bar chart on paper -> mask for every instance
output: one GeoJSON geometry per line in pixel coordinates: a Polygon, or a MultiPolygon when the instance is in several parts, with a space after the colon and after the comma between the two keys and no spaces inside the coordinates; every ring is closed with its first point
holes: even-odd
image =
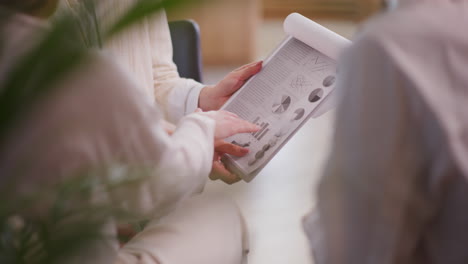
{"type": "Polygon", "coordinates": [[[267,122],[260,122],[260,117],[258,117],[251,123],[253,123],[261,127],[262,128],[258,131],[252,134],[256,140],[261,141],[264,136],[271,130],[268,127],[271,125],[267,122]]]}

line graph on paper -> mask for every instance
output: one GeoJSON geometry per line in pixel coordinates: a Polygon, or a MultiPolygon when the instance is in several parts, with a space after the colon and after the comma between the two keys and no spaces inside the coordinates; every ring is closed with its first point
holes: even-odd
{"type": "Polygon", "coordinates": [[[306,67],[311,70],[311,72],[323,71],[334,65],[334,62],[330,59],[324,56],[318,52],[316,52],[316,53],[308,58],[303,64],[304,67],[306,67]]]}

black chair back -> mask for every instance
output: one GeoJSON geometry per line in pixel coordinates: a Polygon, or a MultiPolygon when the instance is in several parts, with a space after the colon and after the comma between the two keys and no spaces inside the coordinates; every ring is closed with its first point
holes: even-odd
{"type": "Polygon", "coordinates": [[[202,63],[200,41],[200,31],[197,23],[191,20],[182,20],[176,21],[169,22],[169,27],[171,35],[173,48],[173,60],[177,66],[179,74],[181,77],[194,79],[199,82],[202,82],[202,63]]]}

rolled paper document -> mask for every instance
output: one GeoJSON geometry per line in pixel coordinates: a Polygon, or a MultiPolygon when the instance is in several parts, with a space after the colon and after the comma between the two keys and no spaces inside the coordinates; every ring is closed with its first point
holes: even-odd
{"type": "Polygon", "coordinates": [[[350,41],[336,33],[305,17],[297,13],[291,13],[285,20],[283,25],[285,33],[305,43],[331,58],[338,61],[339,56],[344,49],[350,45],[350,41]]]}
{"type": "Polygon", "coordinates": [[[223,161],[228,168],[248,182],[254,178],[305,123],[310,117],[315,117],[325,103],[334,101],[327,99],[334,90],[337,78],[337,60],[342,50],[349,46],[351,42],[345,38],[314,22],[297,13],[293,13],[287,17],[284,23],[284,30],[288,35],[285,39],[265,60],[264,66],[261,72],[249,79],[240,90],[228,100],[222,109],[238,114],[242,118],[263,127],[261,131],[251,134],[237,134],[226,140],[236,144],[240,142],[248,142],[251,152],[243,157],[224,156],[223,161]]]}

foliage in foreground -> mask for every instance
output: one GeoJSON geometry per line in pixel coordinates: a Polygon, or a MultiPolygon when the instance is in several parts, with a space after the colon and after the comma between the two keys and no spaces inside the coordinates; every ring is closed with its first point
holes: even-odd
{"type": "MultiPolygon", "coordinates": [[[[143,180],[141,170],[125,170],[126,175],[113,182],[98,182],[99,177],[92,173],[85,173],[51,186],[41,186],[38,192],[24,196],[17,193],[20,175],[0,175],[0,263],[26,263],[41,264],[62,263],[98,240],[109,239],[100,232],[110,216],[127,221],[132,214],[106,201],[90,205],[81,201],[90,201],[96,193],[96,189],[105,192],[110,188],[122,188],[136,180],[143,180]],[[40,210],[39,214],[31,213],[40,210]]],[[[80,0],[80,5],[73,11],[66,11],[57,16],[52,26],[45,31],[36,45],[20,58],[0,84],[0,152],[12,130],[19,121],[27,115],[31,105],[51,92],[64,75],[73,70],[87,58],[89,47],[101,45],[136,23],[162,9],[172,9],[197,0],[139,0],[128,11],[114,21],[109,27],[104,29],[97,26],[96,9],[100,8],[99,1],[87,0],[80,0]]],[[[10,11],[0,7],[0,32],[2,32],[10,17],[15,14],[10,11]]],[[[1,34],[0,49],[9,37],[1,34]]],[[[38,177],[45,176],[38,172],[38,177]]]]}

